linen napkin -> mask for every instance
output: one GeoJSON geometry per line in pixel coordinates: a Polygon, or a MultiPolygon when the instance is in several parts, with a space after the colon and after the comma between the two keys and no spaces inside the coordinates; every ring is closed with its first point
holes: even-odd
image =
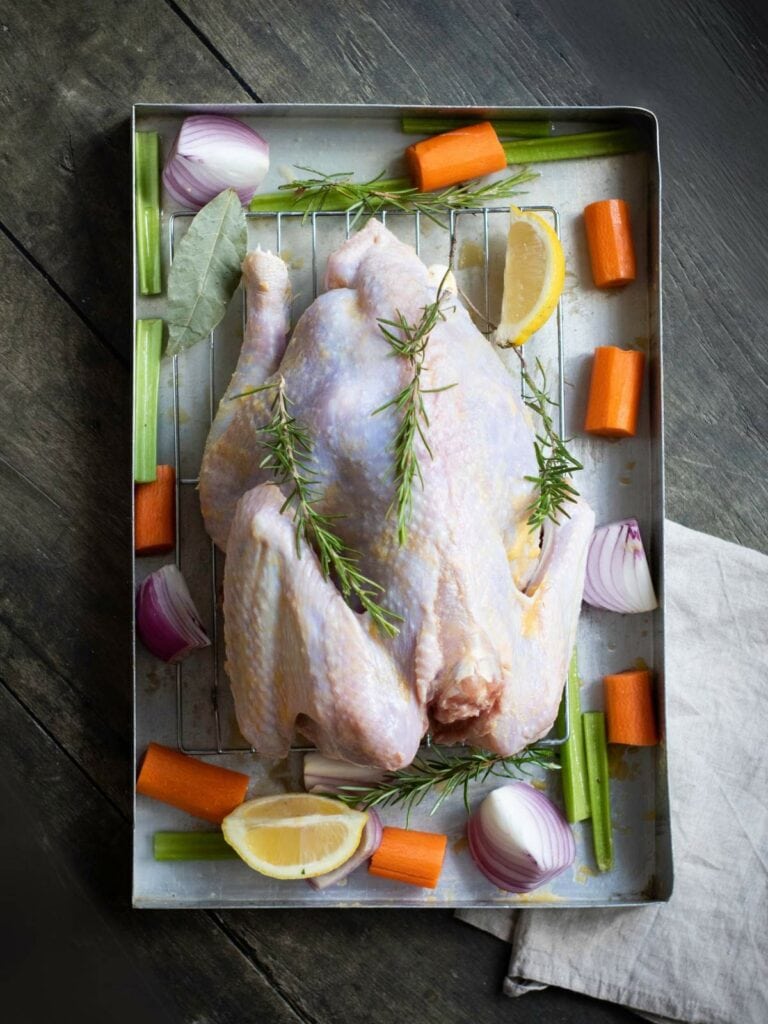
{"type": "Polygon", "coordinates": [[[768,1020],[768,578],[768,556],[668,522],[666,540],[667,737],[675,883],[670,903],[635,909],[593,910],[458,911],[460,918],[512,942],[512,957],[503,990],[512,997],[551,984],[624,1005],[654,1019],[664,1018],[696,1024],[766,1024],[768,1020]]]}

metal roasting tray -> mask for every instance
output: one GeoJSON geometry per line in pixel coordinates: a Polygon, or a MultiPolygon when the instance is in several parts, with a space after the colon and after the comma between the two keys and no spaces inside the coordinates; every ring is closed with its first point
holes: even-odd
{"type": "MultiPolygon", "coordinates": [[[[360,868],[341,885],[316,893],[304,881],[282,882],[260,876],[238,861],[156,863],[152,856],[152,835],[157,830],[208,830],[212,827],[170,807],[138,796],[134,800],[133,902],[136,907],[440,906],[587,907],[644,905],[669,899],[672,887],[672,862],[664,730],[663,445],[660,260],[660,178],[657,123],[650,111],[621,107],[488,108],[246,104],[220,106],[139,104],[133,108],[133,129],[159,131],[163,159],[185,115],[210,111],[237,116],[258,130],[271,144],[271,168],[263,190],[274,191],[298,164],[326,172],[353,171],[357,179],[402,173],[402,152],[414,139],[399,132],[401,115],[452,115],[475,118],[547,119],[559,126],[635,125],[648,141],[645,150],[634,154],[536,165],[539,177],[525,186],[517,204],[547,216],[562,240],[566,257],[566,286],[555,317],[525,346],[529,363],[538,357],[546,369],[552,393],[560,403],[560,427],[585,467],[576,484],[595,509],[598,524],[633,515],[640,524],[661,606],[653,613],[624,616],[583,607],[577,639],[584,710],[601,708],[601,676],[642,664],[654,669],[662,741],[657,748],[609,748],[616,864],[609,874],[595,871],[589,821],[574,826],[578,854],[573,868],[532,894],[516,895],[497,889],[474,868],[465,839],[466,813],[458,794],[431,817],[429,800],[411,814],[411,827],[448,833],[449,847],[439,887],[433,892],[376,878],[360,868]],[[592,350],[601,343],[640,347],[647,352],[648,370],[637,437],[614,442],[586,436],[582,429],[592,350]],[[592,286],[580,213],[588,202],[616,195],[631,204],[638,259],[638,280],[621,291],[599,291],[592,286]]],[[[134,634],[134,766],[153,740],[250,775],[249,797],[301,787],[301,748],[277,764],[260,759],[238,733],[224,665],[221,595],[223,560],[204,531],[196,491],[199,463],[211,419],[235,365],[242,337],[244,304],[240,289],[212,338],[161,364],[158,461],[175,465],[177,477],[177,548],[168,558],[133,559],[133,586],[170,559],[180,566],[213,644],[174,668],[149,655],[134,634]]],[[[323,212],[307,217],[293,213],[248,215],[249,245],[277,250],[288,263],[295,299],[292,312],[294,322],[319,291],[327,257],[356,227],[348,214],[323,212]]],[[[495,207],[455,214],[457,279],[480,315],[495,318],[500,307],[507,210],[495,207]]],[[[446,262],[448,233],[422,216],[392,212],[381,216],[392,231],[415,247],[426,263],[446,262]]],[[[162,195],[163,278],[192,216],[162,195]]],[[[134,286],[134,318],[165,317],[165,296],[142,297],[134,286]]],[[[559,779],[555,772],[534,774],[531,781],[560,803],[559,779]]],[[[382,812],[385,823],[404,825],[405,811],[395,806],[382,812]]],[[[473,789],[473,807],[500,780],[473,789]]],[[[505,360],[511,373],[517,372],[514,354],[505,360]]]]}

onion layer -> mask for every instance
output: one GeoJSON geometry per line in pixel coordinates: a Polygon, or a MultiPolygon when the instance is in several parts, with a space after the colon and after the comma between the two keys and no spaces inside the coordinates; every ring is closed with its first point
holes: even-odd
{"type": "Polygon", "coordinates": [[[174,663],[181,661],[193,651],[210,645],[210,641],[203,628],[183,576],[176,566],[172,563],[149,575],[140,585],[137,596],[136,623],[140,637],[149,651],[164,661],[174,663]]]}
{"type": "Polygon", "coordinates": [[[248,203],[267,174],[269,167],[269,145],[258,133],[240,121],[218,115],[195,115],[185,119],[174,143],[163,173],[163,184],[173,199],[187,208],[200,209],[221,192],[229,188],[235,189],[243,205],[248,203]]]}
{"type": "Polygon", "coordinates": [[[585,602],[597,608],[624,613],[634,613],[650,611],[658,606],[638,524],[635,518],[625,520],[599,527],[593,533],[587,558],[585,584],[583,598],[585,602]]]}
{"type": "Polygon", "coordinates": [[[336,759],[326,757],[318,752],[312,752],[305,755],[303,765],[303,781],[306,792],[325,793],[338,793],[344,786],[367,786],[379,782],[385,773],[377,768],[357,765],[336,759]]]}
{"type": "Polygon", "coordinates": [[[561,811],[542,793],[527,783],[513,782],[493,791],[482,803],[468,823],[468,835],[470,852],[479,869],[493,884],[507,891],[522,893],[534,890],[565,871],[574,862],[576,850],[573,834],[561,811]]]}
{"type": "Polygon", "coordinates": [[[382,840],[383,828],[381,820],[375,810],[371,809],[368,813],[368,819],[363,832],[359,846],[353,856],[338,868],[325,874],[308,879],[308,883],[317,890],[322,890],[341,881],[373,855],[378,848],[382,840]]]}

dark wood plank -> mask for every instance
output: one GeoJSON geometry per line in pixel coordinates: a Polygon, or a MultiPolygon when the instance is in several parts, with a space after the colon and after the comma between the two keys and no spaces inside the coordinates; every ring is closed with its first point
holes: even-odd
{"type": "Polygon", "coordinates": [[[125,3],[115,0],[83,0],[75,4],[30,0],[22,4],[4,4],[0,64],[0,120],[0,223],[46,272],[107,343],[126,358],[130,352],[131,264],[130,241],[131,184],[129,116],[135,101],[181,101],[193,97],[211,102],[251,100],[249,95],[167,4],[151,0],[125,3]]]}
{"type": "Polygon", "coordinates": [[[605,9],[587,1],[551,0],[544,4],[523,0],[514,4],[411,4],[403,0],[365,7],[338,1],[314,5],[268,0],[255,13],[245,0],[181,0],[181,6],[265,101],[304,100],[513,104],[636,104],[652,108],[661,119],[664,178],[665,347],[669,515],[691,526],[765,550],[764,512],[768,499],[765,465],[768,452],[767,362],[761,338],[768,308],[768,283],[764,271],[762,219],[755,212],[768,196],[763,169],[768,162],[768,138],[758,125],[768,99],[768,26],[762,4],[724,5],[715,0],[673,5],[657,0],[639,6],[632,0],[618,0],[605,9]]]}

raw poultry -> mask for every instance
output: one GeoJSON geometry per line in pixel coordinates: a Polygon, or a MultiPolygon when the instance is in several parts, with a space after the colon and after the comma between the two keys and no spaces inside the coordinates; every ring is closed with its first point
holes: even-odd
{"type": "Polygon", "coordinates": [[[426,397],[432,458],[417,440],[424,487],[416,484],[406,544],[400,544],[390,509],[393,497],[393,442],[400,416],[394,407],[372,416],[405,386],[412,371],[407,360],[394,356],[378,322],[401,314],[412,324],[436,297],[436,274],[379,222],[372,220],[329,257],[325,290],[305,312],[288,341],[290,288],[286,266],[278,257],[257,250],[243,264],[248,307],[245,338],[238,366],[212,426],[201,469],[200,497],[207,530],[226,554],[224,605],[227,663],[239,726],[246,740],[267,757],[285,756],[298,731],[330,756],[392,769],[409,764],[427,730],[437,742],[464,742],[509,755],[548,732],[555,717],[574,640],[583,587],[585,556],[595,517],[585,502],[577,501],[559,526],[546,525],[542,540],[526,523],[536,475],[532,424],[511,376],[453,293],[442,300],[443,318],[430,334],[423,377],[424,389],[456,385],[426,397]],[[359,556],[362,573],[382,585],[387,607],[403,618],[396,638],[382,636],[368,615],[349,606],[306,545],[298,549],[290,511],[280,514],[285,497],[265,467],[262,428],[270,417],[270,392],[233,397],[280,376],[294,417],[311,435],[321,512],[336,517],[333,528],[359,556]]]}

